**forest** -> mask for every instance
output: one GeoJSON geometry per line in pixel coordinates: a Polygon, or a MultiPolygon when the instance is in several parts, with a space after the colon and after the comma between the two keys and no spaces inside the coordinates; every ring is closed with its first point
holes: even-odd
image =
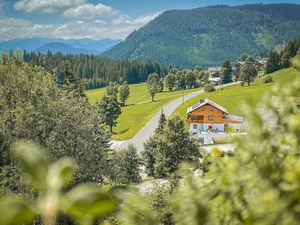
{"type": "Polygon", "coordinates": [[[244,53],[248,53],[253,57],[276,46],[284,44],[290,40],[300,35],[300,15],[299,17],[300,6],[296,4],[257,4],[231,7],[222,5],[206,7],[188,10],[170,10],[163,13],[145,26],[129,35],[126,40],[106,51],[103,55],[115,59],[144,60],[150,60],[155,61],[165,66],[178,66],[186,68],[190,68],[200,64],[202,67],[213,66],[222,63],[225,59],[234,60],[241,57],[244,53]]]}
{"type": "Polygon", "coordinates": [[[36,65],[44,67],[49,72],[56,73],[59,80],[63,80],[63,75],[65,71],[65,62],[68,62],[70,70],[79,81],[83,83],[86,89],[92,89],[106,86],[111,82],[115,82],[122,83],[126,80],[129,84],[136,83],[145,82],[149,74],[156,73],[161,76],[168,70],[164,67],[161,67],[158,63],[147,61],[143,62],[124,60],[113,60],[101,57],[102,56],[86,55],[82,54],[78,55],[55,53],[48,52],[47,54],[31,52],[29,53],[24,50],[23,55],[24,61],[32,63],[36,65]]]}

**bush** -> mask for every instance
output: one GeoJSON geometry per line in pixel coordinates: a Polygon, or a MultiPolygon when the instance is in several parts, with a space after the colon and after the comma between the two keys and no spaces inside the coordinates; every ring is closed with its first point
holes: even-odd
{"type": "Polygon", "coordinates": [[[272,76],[268,75],[265,77],[264,76],[263,83],[269,83],[273,82],[273,80],[272,76]]]}
{"type": "Polygon", "coordinates": [[[215,86],[212,84],[206,84],[204,88],[204,91],[207,92],[212,92],[216,91],[215,86]]]}

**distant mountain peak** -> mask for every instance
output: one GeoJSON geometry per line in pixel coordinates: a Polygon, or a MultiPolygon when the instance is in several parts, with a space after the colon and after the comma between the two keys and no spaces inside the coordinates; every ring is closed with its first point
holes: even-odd
{"type": "Polygon", "coordinates": [[[51,51],[58,52],[57,46],[65,47],[71,50],[70,46],[75,49],[75,52],[80,52],[86,54],[98,54],[106,50],[119,43],[122,40],[114,40],[110,39],[96,40],[86,38],[82,39],[73,39],[51,38],[29,38],[27,39],[17,39],[6,41],[0,42],[0,49],[4,48],[9,49],[15,49],[20,48],[18,49],[29,51],[27,52],[35,51],[38,49],[44,51],[46,47],[51,51]],[[48,48],[54,45],[55,49],[48,48]]]}

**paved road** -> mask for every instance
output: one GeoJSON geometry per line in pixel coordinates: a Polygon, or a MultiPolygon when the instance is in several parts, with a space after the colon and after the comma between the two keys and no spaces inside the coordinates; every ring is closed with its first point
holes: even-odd
{"type": "MultiPolygon", "coordinates": [[[[161,111],[160,109],[151,119],[133,138],[126,141],[121,142],[113,141],[113,148],[118,149],[127,148],[128,144],[132,144],[136,147],[138,152],[144,151],[143,150],[143,143],[145,143],[153,134],[158,124],[159,119],[161,111]]],[[[163,110],[167,118],[183,103],[183,97],[179,97],[178,99],[174,100],[168,104],[164,107],[163,106],[163,110]]],[[[184,96],[184,101],[186,101],[204,92],[203,90],[193,92],[189,93],[184,96]]],[[[235,83],[224,84],[223,87],[230,86],[237,84],[239,82],[235,82],[235,83]]],[[[216,86],[217,89],[221,88],[221,86],[216,86]]]]}

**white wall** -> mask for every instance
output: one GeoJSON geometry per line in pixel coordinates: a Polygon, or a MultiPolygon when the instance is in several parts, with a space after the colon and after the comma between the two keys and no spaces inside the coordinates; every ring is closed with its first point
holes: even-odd
{"type": "Polygon", "coordinates": [[[190,131],[193,133],[195,133],[199,131],[199,130],[201,131],[205,131],[207,130],[209,125],[212,125],[212,129],[218,129],[218,131],[224,131],[224,124],[209,124],[203,123],[205,124],[190,124],[190,131]],[[194,128],[194,125],[197,125],[197,128],[194,128]]]}
{"type": "MultiPolygon", "coordinates": [[[[224,124],[212,124],[207,123],[203,124],[190,124],[190,132],[195,133],[196,133],[200,130],[201,131],[207,131],[209,125],[212,125],[212,129],[216,129],[220,132],[224,132],[225,131],[224,128],[224,124]],[[198,128],[194,128],[194,125],[198,126],[196,127],[198,128]]],[[[234,130],[232,131],[241,130],[243,128],[242,125],[243,124],[228,124],[228,127],[230,127],[234,130]]]]}

